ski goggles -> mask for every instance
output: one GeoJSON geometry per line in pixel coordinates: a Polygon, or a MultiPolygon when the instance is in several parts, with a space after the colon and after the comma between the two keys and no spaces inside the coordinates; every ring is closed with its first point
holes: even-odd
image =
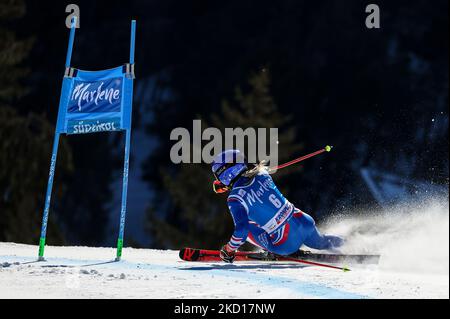
{"type": "Polygon", "coordinates": [[[226,186],[229,186],[243,171],[247,170],[247,165],[244,163],[228,163],[224,164],[220,163],[216,163],[218,164],[214,164],[212,168],[215,178],[226,186]]]}

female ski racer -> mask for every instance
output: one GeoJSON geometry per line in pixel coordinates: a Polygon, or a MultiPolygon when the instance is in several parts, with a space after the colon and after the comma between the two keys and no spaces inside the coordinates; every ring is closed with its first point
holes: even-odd
{"type": "Polygon", "coordinates": [[[216,179],[213,186],[216,193],[221,193],[230,190],[227,200],[227,203],[235,225],[234,233],[228,243],[221,248],[220,256],[223,261],[233,263],[235,256],[235,252],[247,241],[271,253],[279,255],[288,255],[295,254],[303,244],[313,249],[326,250],[331,250],[342,246],[344,240],[338,236],[324,235],[319,232],[312,217],[298,209],[283,196],[274,183],[268,172],[268,167],[262,163],[250,169],[242,153],[238,150],[228,150],[217,155],[212,163],[212,171],[216,179]]]}

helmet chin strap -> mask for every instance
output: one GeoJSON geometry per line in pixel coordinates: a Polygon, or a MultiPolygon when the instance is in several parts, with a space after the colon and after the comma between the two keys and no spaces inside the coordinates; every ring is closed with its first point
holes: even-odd
{"type": "Polygon", "coordinates": [[[214,180],[213,185],[213,190],[216,194],[220,194],[228,192],[230,189],[228,187],[218,180],[214,180]]]}

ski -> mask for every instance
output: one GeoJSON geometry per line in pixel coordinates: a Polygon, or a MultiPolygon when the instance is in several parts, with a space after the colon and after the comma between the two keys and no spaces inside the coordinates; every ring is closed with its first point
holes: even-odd
{"type": "MultiPolygon", "coordinates": [[[[314,253],[307,251],[300,250],[298,253],[287,256],[280,256],[272,254],[268,254],[263,252],[236,252],[236,256],[235,261],[252,261],[256,260],[267,261],[294,261],[298,260],[314,262],[333,263],[365,264],[377,264],[379,261],[380,255],[358,255],[336,254],[314,253]]],[[[190,248],[184,248],[180,250],[179,255],[181,259],[186,261],[207,262],[214,262],[221,261],[220,256],[220,252],[217,250],[209,250],[190,248]]]]}
{"type": "Polygon", "coordinates": [[[341,254],[313,253],[309,251],[300,250],[296,253],[289,256],[291,257],[317,261],[321,262],[334,263],[365,264],[378,264],[380,259],[380,255],[376,254],[341,254]]]}
{"type": "MultiPolygon", "coordinates": [[[[286,256],[281,256],[266,252],[236,252],[236,256],[235,261],[250,261],[291,262],[299,263],[329,268],[346,271],[350,271],[350,269],[346,267],[341,267],[327,264],[319,263],[314,261],[297,258],[286,256]]],[[[195,261],[212,262],[221,261],[220,256],[220,252],[216,250],[205,250],[189,248],[182,248],[179,253],[180,258],[186,261],[195,261]]]]}
{"type": "MultiPolygon", "coordinates": [[[[206,262],[211,262],[222,261],[220,257],[220,250],[209,250],[190,248],[182,248],[179,253],[180,258],[185,261],[206,262]]],[[[259,255],[260,253],[247,252],[243,252],[237,251],[235,261],[246,261],[251,260],[248,255],[259,255]]]]}

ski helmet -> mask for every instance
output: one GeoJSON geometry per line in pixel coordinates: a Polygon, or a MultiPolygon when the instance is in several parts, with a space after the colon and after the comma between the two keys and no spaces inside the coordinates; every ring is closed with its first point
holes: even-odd
{"type": "Polygon", "coordinates": [[[248,169],[248,166],[244,155],[238,150],[227,150],[222,152],[215,157],[212,163],[212,171],[216,179],[226,186],[231,186],[234,182],[242,173],[248,169]]]}

